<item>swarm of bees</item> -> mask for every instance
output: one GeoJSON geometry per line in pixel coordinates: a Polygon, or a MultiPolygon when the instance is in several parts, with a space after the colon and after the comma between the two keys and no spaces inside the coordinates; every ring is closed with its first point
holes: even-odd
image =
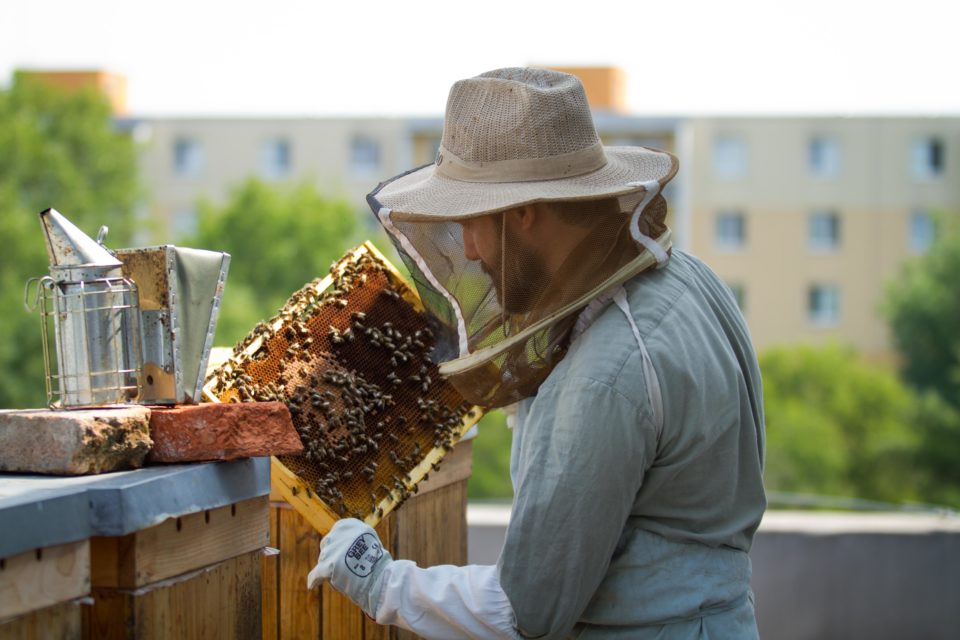
{"type": "Polygon", "coordinates": [[[351,252],[331,267],[329,284],[316,280],[294,293],[275,318],[258,326],[234,348],[233,358],[211,375],[213,393],[226,402],[278,400],[286,403],[305,448],[304,454],[280,458],[330,510],[341,516],[380,520],[385,506],[392,509],[416,491],[419,479],[410,474],[422,465],[429,450],[449,451],[467,426],[479,416],[439,374],[429,355],[434,345],[434,335],[423,313],[416,310],[405,298],[406,286],[377,254],[360,250],[351,252]]]}

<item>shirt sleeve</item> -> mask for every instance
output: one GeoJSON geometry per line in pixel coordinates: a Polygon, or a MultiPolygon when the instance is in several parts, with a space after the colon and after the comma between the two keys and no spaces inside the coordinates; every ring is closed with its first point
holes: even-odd
{"type": "Polygon", "coordinates": [[[531,638],[565,637],[580,618],[607,571],[647,469],[655,455],[656,437],[649,409],[642,399],[630,398],[608,384],[588,378],[567,376],[561,383],[540,390],[521,429],[514,436],[522,439],[515,450],[519,456],[513,509],[498,567],[501,585],[511,603],[520,635],[531,638]]]}
{"type": "Polygon", "coordinates": [[[396,625],[429,639],[469,638],[479,640],[512,640],[520,638],[514,627],[513,614],[508,600],[500,586],[495,566],[470,565],[464,566],[443,565],[421,569],[413,561],[394,561],[384,570],[379,604],[376,609],[376,621],[380,624],[396,625]]]}

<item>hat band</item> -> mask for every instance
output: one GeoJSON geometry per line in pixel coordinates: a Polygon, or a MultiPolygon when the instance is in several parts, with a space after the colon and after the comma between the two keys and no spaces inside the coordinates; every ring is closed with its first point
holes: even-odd
{"type": "Polygon", "coordinates": [[[568,153],[542,158],[529,158],[482,162],[474,162],[463,160],[442,145],[439,148],[436,161],[436,172],[452,179],[468,182],[489,183],[520,182],[538,181],[572,177],[592,172],[606,165],[607,162],[602,143],[598,141],[592,146],[568,153]]]}

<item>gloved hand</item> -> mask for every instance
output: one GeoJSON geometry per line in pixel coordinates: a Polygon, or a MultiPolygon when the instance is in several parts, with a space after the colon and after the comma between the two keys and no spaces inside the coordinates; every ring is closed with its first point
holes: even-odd
{"type": "Polygon", "coordinates": [[[372,618],[376,618],[376,608],[381,587],[380,578],[383,571],[394,560],[382,544],[374,529],[359,520],[350,518],[338,521],[327,535],[322,538],[318,563],[307,575],[307,588],[312,589],[324,580],[329,580],[334,589],[344,594],[361,607],[372,618]]]}

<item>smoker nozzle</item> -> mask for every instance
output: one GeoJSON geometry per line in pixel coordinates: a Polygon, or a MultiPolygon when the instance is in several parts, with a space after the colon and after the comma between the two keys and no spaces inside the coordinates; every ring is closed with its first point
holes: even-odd
{"type": "Polygon", "coordinates": [[[99,243],[88,236],[56,210],[49,208],[39,214],[45,235],[47,250],[51,266],[76,266],[121,267],[121,262],[99,243]]]}

